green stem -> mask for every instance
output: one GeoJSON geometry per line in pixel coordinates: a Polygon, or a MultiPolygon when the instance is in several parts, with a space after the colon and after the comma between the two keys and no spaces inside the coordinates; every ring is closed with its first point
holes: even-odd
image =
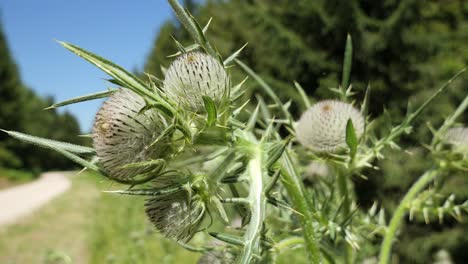
{"type": "MultiPolygon", "coordinates": [[[[349,216],[350,212],[350,201],[348,187],[348,183],[347,174],[343,171],[339,171],[338,176],[338,187],[341,198],[342,196],[343,202],[343,215],[346,219],[349,216]]],[[[345,263],[353,263],[353,253],[354,255],[353,248],[349,244],[345,242],[345,248],[346,246],[345,255],[345,263]]]]}
{"type": "Polygon", "coordinates": [[[396,210],[391,220],[389,225],[383,242],[381,248],[379,260],[379,264],[384,264],[389,263],[392,245],[395,236],[397,231],[400,226],[406,212],[407,207],[417,194],[429,184],[438,174],[438,170],[432,169],[422,175],[413,185],[404,197],[399,205],[396,210]]]}
{"type": "Polygon", "coordinates": [[[244,247],[239,258],[239,264],[250,264],[254,254],[258,254],[259,250],[260,240],[263,223],[265,216],[266,202],[263,190],[263,172],[264,170],[262,145],[261,144],[253,146],[253,156],[248,165],[247,170],[249,178],[249,184],[250,182],[248,199],[250,203],[251,218],[244,237],[244,247]]]}
{"type": "Polygon", "coordinates": [[[321,256],[318,244],[316,240],[313,224],[312,210],[308,205],[303,184],[293,164],[290,156],[287,150],[284,153],[281,164],[281,171],[283,184],[285,187],[291,200],[293,206],[301,215],[299,218],[302,226],[306,249],[308,253],[309,263],[321,263],[321,256]]]}
{"type": "Polygon", "coordinates": [[[350,210],[350,206],[348,190],[348,184],[347,179],[345,173],[342,172],[344,171],[340,171],[338,174],[338,185],[339,193],[343,200],[343,212],[345,217],[347,217],[349,214],[350,210]]]}

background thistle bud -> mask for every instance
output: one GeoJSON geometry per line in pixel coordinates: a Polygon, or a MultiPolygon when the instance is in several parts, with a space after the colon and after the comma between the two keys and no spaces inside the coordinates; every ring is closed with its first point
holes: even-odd
{"type": "Polygon", "coordinates": [[[303,145],[317,152],[335,152],[338,150],[346,147],[346,126],[349,119],[351,119],[353,123],[357,138],[361,137],[364,132],[364,128],[365,120],[361,113],[350,104],[334,100],[325,100],[315,104],[302,115],[296,127],[296,133],[298,141],[303,145]]]}
{"type": "Polygon", "coordinates": [[[207,252],[198,260],[197,264],[228,264],[235,263],[235,259],[234,255],[226,250],[222,251],[213,251],[207,252]]]}
{"type": "Polygon", "coordinates": [[[127,168],[122,168],[126,165],[134,163],[156,159],[167,156],[170,147],[167,139],[162,139],[156,144],[151,145],[162,132],[166,126],[163,119],[156,110],[148,110],[140,113],[140,111],[145,105],[144,100],[139,96],[133,92],[127,89],[120,89],[111,95],[98,112],[95,119],[92,136],[93,138],[93,145],[96,151],[100,165],[110,178],[125,180],[130,179],[138,175],[144,169],[139,167],[127,168]]]}
{"type": "Polygon", "coordinates": [[[207,96],[211,98],[219,105],[222,101],[227,99],[229,95],[229,78],[223,66],[216,59],[211,56],[201,52],[190,52],[181,55],[174,60],[166,72],[163,88],[167,96],[184,107],[188,107],[195,112],[205,108],[204,107],[202,96],[207,96]]]}
{"type": "Polygon", "coordinates": [[[330,176],[331,172],[329,167],[325,162],[321,161],[313,160],[315,161],[310,162],[308,166],[306,168],[304,174],[304,178],[310,180],[314,180],[318,178],[325,178],[329,176],[330,176]]]}
{"type": "Polygon", "coordinates": [[[448,143],[454,146],[455,149],[460,151],[463,152],[468,151],[468,128],[466,127],[459,127],[457,128],[452,128],[447,131],[444,137],[444,140],[448,143]]]}

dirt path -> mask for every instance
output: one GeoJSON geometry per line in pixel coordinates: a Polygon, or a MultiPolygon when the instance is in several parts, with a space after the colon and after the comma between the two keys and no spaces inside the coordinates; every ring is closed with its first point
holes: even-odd
{"type": "Polygon", "coordinates": [[[4,225],[13,223],[44,205],[50,200],[68,190],[71,186],[71,181],[66,176],[67,172],[49,172],[41,175],[39,179],[31,183],[25,184],[0,191],[0,225],[4,225]]]}

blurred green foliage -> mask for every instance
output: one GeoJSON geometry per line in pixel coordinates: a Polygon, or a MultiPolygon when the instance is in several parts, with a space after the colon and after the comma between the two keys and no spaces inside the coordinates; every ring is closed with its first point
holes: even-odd
{"type": "MultiPolygon", "coordinates": [[[[57,140],[75,143],[83,143],[83,139],[76,136],[81,133],[79,126],[75,118],[69,112],[59,113],[54,110],[43,111],[43,109],[49,106],[53,103],[53,98],[48,98],[44,99],[40,97],[22,83],[21,78],[15,63],[11,56],[5,36],[0,27],[0,129],[20,131],[41,137],[45,137],[57,140]]],[[[41,171],[55,169],[68,169],[73,167],[73,163],[56,153],[28,144],[20,142],[8,136],[3,131],[0,135],[0,168],[29,170],[36,174],[41,171]]],[[[20,174],[18,172],[18,178],[22,178],[20,174]]],[[[0,170],[0,177],[7,175],[2,175],[0,170]]]]}
{"type": "MultiPolygon", "coordinates": [[[[413,106],[421,104],[432,92],[468,63],[468,2],[461,0],[436,1],[394,0],[375,1],[361,0],[348,1],[324,0],[271,1],[267,0],[238,0],[224,1],[208,0],[198,5],[191,1],[187,1],[190,10],[202,24],[213,18],[207,35],[222,55],[226,56],[248,43],[240,58],[262,76],[276,91],[284,101],[293,100],[292,108],[297,117],[304,110],[292,81],[296,80],[302,85],[313,101],[336,96],[327,88],[339,86],[345,41],[347,33],[352,34],[354,51],[351,79],[358,101],[362,101],[366,87],[371,86],[370,116],[375,119],[376,134],[381,133],[403,118],[410,100],[413,106]],[[383,111],[388,111],[394,120],[386,118],[383,111]]],[[[468,93],[467,83],[468,77],[464,75],[424,113],[415,126],[415,131],[403,139],[402,148],[411,153],[402,155],[402,151],[388,151],[385,161],[377,161],[382,171],[366,170],[367,181],[360,178],[354,180],[356,194],[361,206],[365,208],[377,201],[389,211],[393,210],[409,187],[431,164],[427,164],[429,154],[420,143],[430,141],[431,135],[425,124],[430,123],[436,127],[452,112],[468,93]]],[[[443,224],[426,225],[422,222],[407,222],[396,248],[400,263],[428,263],[436,252],[443,248],[448,250],[458,264],[467,259],[468,242],[464,237],[468,231],[467,226],[450,220],[443,224]]],[[[167,67],[172,59],[165,56],[178,52],[176,47],[171,35],[182,43],[191,43],[189,36],[177,21],[169,20],[161,27],[146,64],[145,71],[157,76],[162,76],[161,67],[167,67]]],[[[457,174],[445,177],[445,186],[439,191],[443,194],[456,193],[458,202],[468,199],[468,181],[461,181],[457,174]]],[[[246,76],[237,68],[231,68],[234,84],[246,76]]],[[[255,93],[261,93],[254,82],[247,82],[255,93]]],[[[459,121],[468,125],[468,115],[463,115],[459,121]]],[[[432,188],[439,189],[437,182],[432,188]]]]}
{"type": "Polygon", "coordinates": [[[38,175],[36,175],[29,171],[24,170],[12,169],[4,168],[0,168],[0,173],[1,177],[5,178],[12,181],[19,182],[25,182],[35,178],[38,175]]]}

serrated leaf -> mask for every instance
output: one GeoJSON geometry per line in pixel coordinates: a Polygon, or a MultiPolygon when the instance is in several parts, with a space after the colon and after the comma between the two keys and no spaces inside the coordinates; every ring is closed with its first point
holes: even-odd
{"type": "Polygon", "coordinates": [[[173,185],[161,188],[143,189],[135,189],[123,190],[103,191],[105,193],[126,194],[125,195],[146,196],[164,196],[175,193],[179,192],[185,188],[184,185],[178,184],[174,185],[173,185]]]}
{"type": "Polygon", "coordinates": [[[225,67],[226,66],[230,64],[228,63],[230,63],[236,59],[240,53],[248,44],[249,43],[245,43],[242,47],[232,54],[226,59],[225,59],[223,63],[225,67]]]}
{"type": "Polygon", "coordinates": [[[242,86],[247,81],[248,77],[247,75],[241,82],[235,86],[231,88],[231,94],[230,92],[231,101],[235,102],[236,101],[242,97],[243,94],[244,96],[245,90],[242,86]]]}
{"type": "Polygon", "coordinates": [[[354,126],[351,119],[349,119],[346,126],[346,142],[348,146],[350,149],[350,157],[353,159],[355,156],[357,151],[358,141],[355,131],[354,126]]]}
{"type": "Polygon", "coordinates": [[[351,36],[348,34],[347,36],[345,49],[343,65],[343,69],[341,87],[345,92],[348,87],[350,74],[351,73],[352,61],[352,48],[353,50],[351,36]]]}
{"type": "Polygon", "coordinates": [[[292,118],[290,114],[287,110],[284,105],[281,101],[278,96],[268,84],[258,75],[248,66],[238,59],[234,59],[235,63],[239,65],[242,69],[244,71],[256,81],[267,95],[271,98],[280,109],[283,113],[286,118],[290,120],[291,124],[292,122],[292,118]]]}
{"type": "Polygon", "coordinates": [[[199,39],[199,37],[196,31],[195,25],[194,25],[187,12],[180,4],[177,0],[168,0],[168,1],[175,13],[178,19],[181,23],[191,35],[198,43],[199,39]]]}
{"type": "Polygon", "coordinates": [[[210,127],[211,127],[216,124],[217,118],[217,111],[215,103],[209,96],[202,96],[204,102],[204,106],[207,113],[207,126],[210,127]]]}
{"type": "MultiPolygon", "coordinates": [[[[199,46],[201,45],[194,43],[196,44],[192,44],[188,46],[184,47],[185,51],[185,52],[189,53],[187,52],[193,51],[201,47],[199,46]]],[[[166,57],[170,58],[178,56],[182,54],[183,53],[179,51],[176,53],[172,54],[166,57]]]]}
{"type": "Polygon", "coordinates": [[[109,90],[91,94],[72,98],[58,103],[56,103],[44,109],[53,109],[67,105],[68,105],[76,103],[81,102],[103,98],[107,97],[117,90],[115,89],[109,89],[109,90]]]}
{"type": "Polygon", "coordinates": [[[260,104],[257,104],[257,106],[254,111],[251,115],[246,125],[245,129],[248,131],[253,131],[254,127],[255,129],[255,124],[257,123],[258,113],[259,115],[260,104]]]}
{"type": "Polygon", "coordinates": [[[171,34],[171,37],[172,39],[175,43],[178,49],[181,54],[186,53],[187,53],[187,52],[184,46],[171,34]]]}
{"type": "Polygon", "coordinates": [[[1,130],[13,137],[22,141],[36,145],[42,147],[54,150],[76,163],[84,167],[92,170],[99,173],[102,173],[96,165],[92,162],[86,160],[78,156],[70,151],[74,151],[78,154],[89,154],[94,153],[94,149],[63,142],[56,141],[32,136],[18,132],[1,130]]]}
{"type": "Polygon", "coordinates": [[[106,79],[106,81],[107,81],[118,86],[122,86],[121,87],[125,85],[121,82],[115,79],[106,79]]]}
{"type": "Polygon", "coordinates": [[[229,223],[229,219],[227,215],[226,211],[223,205],[220,200],[216,197],[212,197],[210,201],[211,201],[212,206],[216,209],[216,211],[220,217],[226,224],[229,223]]]}
{"type": "Polygon", "coordinates": [[[304,104],[304,105],[308,110],[311,106],[309,99],[306,94],[303,88],[298,82],[294,81],[294,84],[300,95],[304,104]]]}
{"type": "Polygon", "coordinates": [[[95,164],[80,157],[74,154],[69,152],[62,149],[53,149],[56,151],[72,161],[86,168],[90,169],[94,171],[102,174],[105,176],[101,170],[95,164]]]}
{"type": "Polygon", "coordinates": [[[206,34],[206,32],[207,32],[212,21],[212,17],[211,16],[207,23],[203,29],[203,33],[206,34]]]}
{"type": "Polygon", "coordinates": [[[80,154],[94,154],[95,150],[92,148],[77,145],[65,142],[63,142],[42,138],[14,131],[0,130],[15,138],[24,142],[36,145],[42,147],[54,150],[58,149],[73,153],[80,154]]]}
{"type": "Polygon", "coordinates": [[[272,167],[280,157],[281,157],[290,141],[290,137],[282,142],[277,142],[273,143],[271,147],[268,152],[268,156],[266,162],[266,168],[268,169],[272,167]]]}
{"type": "Polygon", "coordinates": [[[409,114],[408,115],[403,122],[405,124],[411,124],[428,106],[430,104],[443,92],[463,73],[466,71],[466,68],[463,68],[450,79],[446,82],[434,93],[418,108],[413,112],[409,114]]]}
{"type": "Polygon", "coordinates": [[[169,109],[164,105],[159,103],[155,103],[153,104],[149,104],[145,105],[141,110],[140,108],[139,114],[141,114],[151,109],[155,109],[159,110],[167,116],[169,117],[173,117],[173,114],[170,109],[169,109]]]}
{"type": "Polygon", "coordinates": [[[363,102],[361,106],[361,114],[366,118],[368,113],[369,101],[370,100],[371,88],[370,84],[368,84],[366,90],[363,102]]]}
{"type": "MultiPolygon", "coordinates": [[[[193,15],[187,12],[195,27],[196,33],[198,34],[200,42],[200,45],[210,54],[214,57],[216,58],[220,57],[217,55],[219,55],[211,46],[204,33],[203,30],[197,21],[193,16],[193,15]]],[[[220,63],[222,63],[223,62],[221,58],[220,63]]]]}
{"type": "Polygon", "coordinates": [[[134,75],[130,73],[121,67],[108,60],[88,51],[77,46],[66,42],[59,41],[59,43],[69,50],[91,63],[115,79],[119,83],[124,87],[130,89],[136,93],[140,95],[144,95],[147,97],[155,99],[161,103],[164,102],[156,93],[152,92],[150,87],[148,87],[140,80],[134,75]]]}
{"type": "Polygon", "coordinates": [[[152,160],[140,162],[130,163],[125,165],[121,167],[122,169],[135,168],[145,168],[158,166],[165,163],[165,160],[161,159],[155,159],[157,160],[152,160]]]}
{"type": "Polygon", "coordinates": [[[209,232],[209,236],[210,235],[217,239],[227,243],[240,246],[244,246],[244,242],[243,242],[242,238],[235,236],[227,234],[223,234],[215,232],[209,232]]]}

